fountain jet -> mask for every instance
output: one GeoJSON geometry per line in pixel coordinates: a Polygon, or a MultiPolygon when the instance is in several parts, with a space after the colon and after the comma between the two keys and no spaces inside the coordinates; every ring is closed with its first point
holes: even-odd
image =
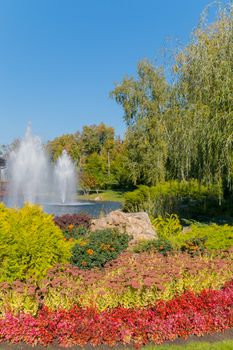
{"type": "Polygon", "coordinates": [[[71,200],[76,190],[76,179],[75,166],[65,150],[58,159],[54,167],[50,162],[48,154],[46,152],[41,140],[38,136],[33,135],[30,124],[27,128],[25,136],[16,149],[10,153],[8,164],[8,181],[9,193],[6,201],[9,206],[20,206],[25,202],[37,203],[42,204],[46,202],[57,201],[61,203],[65,203],[71,200]]]}
{"type": "Polygon", "coordinates": [[[63,150],[62,154],[57,160],[54,171],[55,185],[57,190],[58,196],[58,201],[64,203],[70,202],[73,200],[73,196],[76,190],[75,188],[76,186],[76,174],[75,167],[69,155],[67,154],[66,150],[63,150]]]}

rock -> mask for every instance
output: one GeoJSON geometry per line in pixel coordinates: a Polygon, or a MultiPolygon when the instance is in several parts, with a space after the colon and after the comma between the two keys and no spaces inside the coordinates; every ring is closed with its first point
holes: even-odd
{"type": "Polygon", "coordinates": [[[125,213],[120,210],[110,212],[107,216],[97,219],[93,219],[91,223],[91,230],[94,231],[102,229],[116,229],[120,232],[125,232],[133,236],[133,243],[137,242],[141,240],[147,240],[157,238],[157,234],[154,229],[150,221],[148,214],[144,212],[132,213],[125,213]]]}

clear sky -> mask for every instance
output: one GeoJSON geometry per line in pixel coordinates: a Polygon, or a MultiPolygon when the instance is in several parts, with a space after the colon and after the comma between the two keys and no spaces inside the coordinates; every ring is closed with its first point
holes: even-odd
{"type": "Polygon", "coordinates": [[[83,125],[103,122],[115,127],[117,133],[123,135],[125,126],[122,119],[123,111],[109,96],[115,82],[120,82],[125,75],[135,75],[137,61],[144,58],[154,61],[159,51],[165,44],[167,38],[179,39],[182,43],[186,44],[191,32],[197,24],[201,11],[211,1],[207,0],[0,0],[0,144],[9,143],[15,138],[23,136],[27,123],[31,120],[34,132],[42,137],[44,141],[65,133],[72,133],[81,129],[83,125]]]}

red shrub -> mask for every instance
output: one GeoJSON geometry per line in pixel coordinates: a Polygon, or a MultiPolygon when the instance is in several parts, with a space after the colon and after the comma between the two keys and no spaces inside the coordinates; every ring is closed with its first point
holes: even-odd
{"type": "Polygon", "coordinates": [[[56,216],[54,219],[55,224],[62,230],[64,231],[67,230],[68,226],[70,225],[74,225],[75,228],[82,227],[89,228],[90,226],[91,218],[88,214],[82,213],[78,214],[67,214],[60,216],[56,216]]]}

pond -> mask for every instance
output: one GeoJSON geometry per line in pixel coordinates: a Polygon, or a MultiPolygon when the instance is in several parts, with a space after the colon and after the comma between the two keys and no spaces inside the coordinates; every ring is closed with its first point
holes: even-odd
{"type": "Polygon", "coordinates": [[[74,214],[84,212],[90,215],[95,218],[100,216],[101,214],[105,214],[105,215],[114,210],[120,209],[122,206],[120,202],[106,201],[86,201],[82,200],[84,201],[80,201],[73,203],[66,204],[54,203],[49,203],[43,204],[44,211],[48,212],[46,213],[51,213],[55,215],[72,214],[74,214]]]}

